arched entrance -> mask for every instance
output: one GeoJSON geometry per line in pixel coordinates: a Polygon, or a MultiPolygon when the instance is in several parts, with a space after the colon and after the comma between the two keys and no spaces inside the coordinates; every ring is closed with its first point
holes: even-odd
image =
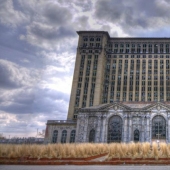
{"type": "Polygon", "coordinates": [[[166,138],[166,121],[163,116],[157,115],[159,116],[155,116],[152,120],[152,139],[155,140],[153,139],[158,140],[165,140],[166,138]]]}
{"type": "Polygon", "coordinates": [[[120,116],[114,115],[116,116],[111,117],[108,123],[108,143],[115,142],[121,142],[122,136],[122,120],[120,116]]]}
{"type": "Polygon", "coordinates": [[[134,142],[139,142],[139,138],[140,134],[138,129],[137,128],[134,132],[134,142]]]}
{"type": "Polygon", "coordinates": [[[92,129],[89,134],[89,142],[93,142],[91,143],[95,142],[95,131],[96,130],[92,129]]]}

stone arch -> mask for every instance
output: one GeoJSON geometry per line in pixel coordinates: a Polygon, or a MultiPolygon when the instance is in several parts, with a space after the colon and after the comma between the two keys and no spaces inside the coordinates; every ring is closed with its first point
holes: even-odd
{"type": "Polygon", "coordinates": [[[166,139],[167,134],[166,130],[167,132],[166,125],[166,121],[165,117],[159,114],[160,115],[155,115],[152,119],[152,139],[159,139],[157,140],[162,139],[166,139]]]}
{"type": "Polygon", "coordinates": [[[151,115],[150,120],[152,120],[155,116],[159,115],[163,117],[164,117],[165,121],[166,119],[166,114],[164,113],[159,113],[153,112],[151,115]]]}
{"type": "Polygon", "coordinates": [[[115,142],[121,142],[122,140],[123,123],[123,122],[122,118],[118,115],[113,115],[113,116],[109,118],[108,125],[108,130],[107,141],[108,143],[115,142]]]}

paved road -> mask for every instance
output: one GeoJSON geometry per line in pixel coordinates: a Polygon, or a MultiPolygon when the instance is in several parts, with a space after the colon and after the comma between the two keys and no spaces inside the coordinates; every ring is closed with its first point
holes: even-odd
{"type": "Polygon", "coordinates": [[[35,166],[29,165],[31,166],[15,165],[1,165],[0,168],[0,170],[170,170],[170,166],[144,166],[146,165],[140,166],[108,166],[75,166],[71,165],[57,166],[35,166]]]}

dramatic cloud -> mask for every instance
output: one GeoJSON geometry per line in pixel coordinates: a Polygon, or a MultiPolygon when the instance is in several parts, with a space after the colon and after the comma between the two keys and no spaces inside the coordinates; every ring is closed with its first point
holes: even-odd
{"type": "Polygon", "coordinates": [[[11,0],[6,0],[4,1],[2,0],[0,4],[0,21],[3,25],[4,24],[8,26],[12,26],[15,27],[27,21],[27,17],[23,14],[23,12],[15,10],[13,5],[13,1],[11,0]]]}
{"type": "Polygon", "coordinates": [[[170,36],[170,2],[167,0],[154,0],[150,1],[144,0],[80,0],[71,0],[73,1],[64,0],[2,0],[0,4],[0,94],[0,132],[7,136],[35,136],[37,129],[41,130],[45,129],[45,124],[48,119],[66,119],[67,115],[71,89],[78,38],[76,31],[83,30],[100,30],[108,31],[111,36],[119,37],[120,36],[161,36],[163,37],[170,36]]]}
{"type": "Polygon", "coordinates": [[[96,4],[95,13],[95,17],[99,20],[106,21],[119,26],[124,32],[129,34],[132,35],[136,34],[141,31],[146,30],[144,31],[153,30],[157,30],[167,26],[169,27],[170,17],[170,3],[169,1],[161,0],[163,1],[157,0],[149,1],[145,0],[141,1],[131,0],[126,1],[122,0],[108,0],[107,3],[103,0],[99,0],[96,4]]]}
{"type": "Polygon", "coordinates": [[[19,88],[23,86],[30,86],[38,81],[38,71],[36,70],[30,70],[20,67],[17,65],[11,62],[4,60],[0,59],[0,86],[1,90],[2,88],[6,89],[13,88],[19,88]]]}

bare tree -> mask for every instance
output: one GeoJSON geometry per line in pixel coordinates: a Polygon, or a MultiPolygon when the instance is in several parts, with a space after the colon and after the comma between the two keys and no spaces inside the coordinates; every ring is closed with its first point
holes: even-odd
{"type": "Polygon", "coordinates": [[[0,135],[0,139],[6,139],[4,135],[3,134],[2,132],[0,135]]]}

